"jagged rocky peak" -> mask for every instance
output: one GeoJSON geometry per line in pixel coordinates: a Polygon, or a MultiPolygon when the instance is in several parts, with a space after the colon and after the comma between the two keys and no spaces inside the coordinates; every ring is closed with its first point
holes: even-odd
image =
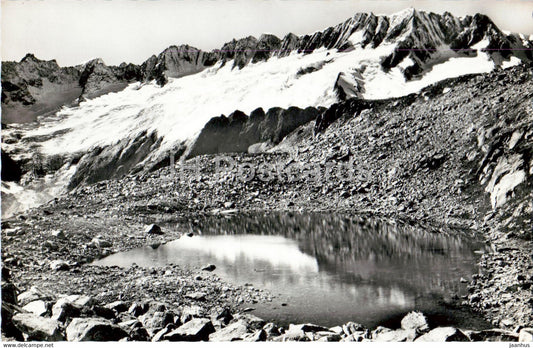
{"type": "Polygon", "coordinates": [[[281,40],[274,35],[270,34],[262,34],[259,39],[252,59],[252,63],[256,63],[256,62],[268,60],[271,56],[278,53],[281,45],[281,40]]]}
{"type": "Polygon", "coordinates": [[[161,53],[158,58],[160,63],[164,65],[166,73],[168,77],[180,77],[197,72],[208,66],[212,66],[216,62],[216,58],[213,53],[203,51],[188,45],[181,45],[179,46],[171,46],[161,53]]]}
{"type": "Polygon", "coordinates": [[[163,85],[167,83],[169,77],[176,78],[185,76],[199,72],[206,68],[215,64],[219,58],[219,54],[215,52],[206,52],[194,47],[187,45],[181,45],[177,46],[173,45],[166,49],[157,56],[153,55],[142,64],[139,69],[142,80],[146,81],[155,80],[159,85],[163,85]]]}
{"type": "Polygon", "coordinates": [[[101,58],[97,58],[85,63],[80,77],[79,84],[83,89],[82,94],[82,98],[93,98],[124,87],[126,86],[117,76],[111,67],[107,66],[101,58]]]}
{"type": "Polygon", "coordinates": [[[120,76],[118,77],[127,81],[141,81],[143,77],[143,74],[140,66],[132,63],[127,63],[123,62],[117,67],[112,67],[113,71],[114,71],[115,75],[120,76]]]}
{"type": "Polygon", "coordinates": [[[48,61],[39,59],[32,53],[28,53],[21,59],[20,64],[26,66],[32,66],[38,68],[40,68],[44,66],[46,67],[53,68],[59,68],[59,66],[56,61],[55,59],[50,60],[48,61]]]}
{"type": "Polygon", "coordinates": [[[292,51],[297,50],[299,44],[300,38],[296,35],[292,33],[288,33],[283,39],[280,44],[280,48],[278,54],[281,57],[289,55],[292,51]]]}
{"type": "Polygon", "coordinates": [[[51,78],[53,80],[61,74],[68,74],[73,69],[65,68],[61,68],[55,60],[47,60],[49,61],[38,59],[33,53],[29,53],[24,57],[23,57],[19,63],[13,62],[3,62],[2,67],[2,80],[9,80],[13,83],[15,79],[21,82],[25,80],[29,81],[33,79],[51,78]]]}
{"type": "Polygon", "coordinates": [[[241,69],[249,63],[252,59],[256,52],[259,40],[252,36],[247,37],[237,40],[233,40],[229,42],[224,44],[220,50],[221,56],[224,62],[234,59],[233,68],[237,67],[237,68],[241,69]]]}
{"type": "Polygon", "coordinates": [[[69,96],[65,96],[65,91],[72,87],[77,87],[80,71],[73,67],[61,68],[55,60],[49,60],[49,61],[38,59],[35,55],[30,53],[23,57],[20,62],[2,62],[1,74],[2,76],[2,116],[3,122],[12,122],[31,121],[35,119],[36,112],[43,113],[47,112],[71,100],[69,96]],[[35,111],[29,112],[24,108],[34,107],[35,111]]]}

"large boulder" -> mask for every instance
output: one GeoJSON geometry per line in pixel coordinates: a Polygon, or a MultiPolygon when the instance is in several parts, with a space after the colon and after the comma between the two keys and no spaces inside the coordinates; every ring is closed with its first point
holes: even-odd
{"type": "Polygon", "coordinates": [[[170,324],[174,323],[174,314],[169,311],[162,312],[164,311],[157,311],[152,314],[148,313],[143,315],[138,318],[142,323],[145,328],[150,332],[154,333],[160,330],[170,324]]]}
{"type": "Polygon", "coordinates": [[[15,326],[22,332],[24,333],[28,340],[47,341],[56,341],[65,340],[60,330],[60,324],[57,320],[46,318],[30,313],[20,313],[13,316],[12,321],[15,326]]]}
{"type": "Polygon", "coordinates": [[[206,341],[209,339],[209,335],[216,331],[215,330],[210,320],[206,319],[199,318],[197,319],[193,319],[184,324],[178,328],[164,335],[163,339],[171,341],[206,341]]]}
{"type": "Polygon", "coordinates": [[[259,342],[266,341],[268,337],[268,336],[265,330],[264,329],[256,330],[256,331],[252,333],[249,333],[243,336],[243,341],[248,342],[259,342]]]}
{"type": "Polygon", "coordinates": [[[246,313],[239,313],[234,316],[235,320],[241,320],[245,322],[249,329],[254,331],[260,329],[264,328],[263,327],[266,323],[263,319],[256,316],[252,314],[246,313]]]}
{"type": "Polygon", "coordinates": [[[452,327],[440,327],[432,330],[416,339],[415,342],[448,342],[465,341],[469,341],[468,337],[460,330],[452,327]]]}
{"type": "Polygon", "coordinates": [[[410,329],[406,330],[402,329],[396,330],[385,330],[372,337],[374,342],[412,342],[416,339],[417,335],[417,331],[414,329],[410,329]]]}
{"type": "Polygon", "coordinates": [[[525,182],[527,178],[526,172],[522,169],[524,166],[524,160],[521,155],[516,154],[508,157],[501,157],[495,167],[490,180],[485,189],[486,193],[490,193],[491,198],[491,202],[493,209],[503,206],[507,202],[514,192],[515,188],[525,182]]]}
{"type": "Polygon", "coordinates": [[[45,301],[41,300],[37,300],[29,303],[22,307],[25,311],[30,312],[38,316],[44,316],[48,311],[48,307],[45,301]]]}
{"type": "Polygon", "coordinates": [[[402,319],[401,324],[401,328],[405,330],[409,330],[414,329],[420,331],[427,331],[429,327],[428,326],[426,318],[421,312],[410,312],[402,319]]]}
{"type": "Polygon", "coordinates": [[[30,289],[18,295],[17,301],[18,300],[18,305],[24,306],[29,303],[38,300],[42,300],[47,301],[52,300],[52,296],[49,294],[35,287],[31,287],[30,289]]]}
{"type": "Polygon", "coordinates": [[[17,303],[17,289],[13,283],[5,281],[1,281],[1,295],[2,303],[18,304],[17,303]]]}
{"type": "Polygon", "coordinates": [[[337,328],[338,333],[343,333],[348,336],[361,332],[365,330],[364,326],[360,324],[352,322],[348,322],[341,327],[339,331],[337,328]]]}
{"type": "Polygon", "coordinates": [[[66,328],[67,341],[116,341],[129,336],[123,329],[109,321],[108,320],[92,318],[75,318],[66,328]]]}
{"type": "Polygon", "coordinates": [[[19,309],[16,305],[2,301],[1,306],[1,333],[7,337],[11,337],[21,342],[24,338],[21,331],[15,326],[12,320],[13,316],[19,309]]]}
{"type": "Polygon", "coordinates": [[[519,335],[519,342],[533,342],[533,328],[524,328],[520,330],[519,335]]]}
{"type": "Polygon", "coordinates": [[[249,332],[248,327],[246,322],[240,320],[236,322],[231,324],[230,324],[224,328],[213,333],[209,337],[209,341],[220,342],[240,340],[249,332]]]}
{"type": "Polygon", "coordinates": [[[62,298],[55,303],[52,308],[52,318],[62,322],[66,321],[69,318],[73,318],[79,316],[81,311],[79,307],[76,306],[72,303],[66,298],[62,298]]]}

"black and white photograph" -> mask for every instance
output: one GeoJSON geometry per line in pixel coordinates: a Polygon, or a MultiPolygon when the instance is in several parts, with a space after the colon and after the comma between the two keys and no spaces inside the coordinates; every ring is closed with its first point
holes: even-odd
{"type": "Polygon", "coordinates": [[[532,348],[533,336],[533,0],[1,0],[1,343],[4,348],[52,348],[84,341],[147,346],[161,342],[247,344],[338,344],[344,342],[375,345],[390,343],[499,342],[498,347],[532,348]]]}

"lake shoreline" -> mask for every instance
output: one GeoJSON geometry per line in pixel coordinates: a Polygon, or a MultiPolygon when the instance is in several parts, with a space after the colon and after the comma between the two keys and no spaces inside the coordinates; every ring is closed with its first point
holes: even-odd
{"type": "MultiPolygon", "coordinates": [[[[184,236],[187,231],[164,229],[163,235],[152,235],[145,232],[147,221],[167,221],[176,216],[175,212],[169,214],[164,207],[156,207],[157,212],[139,218],[131,215],[118,219],[109,211],[115,204],[110,202],[102,209],[97,208],[104,201],[96,197],[108,196],[109,192],[108,182],[105,187],[101,184],[90,187],[92,199],[79,199],[84,196],[74,193],[57,200],[53,203],[4,222],[3,250],[4,264],[11,270],[13,283],[21,292],[35,288],[48,294],[85,295],[91,296],[103,305],[123,300],[129,304],[151,302],[164,303],[168,309],[179,303],[180,310],[198,306],[200,310],[199,317],[209,317],[209,313],[227,308],[234,314],[259,302],[264,303],[272,300],[272,295],[265,290],[227,284],[214,274],[198,269],[183,269],[179,266],[153,267],[149,268],[135,267],[124,268],[91,266],[90,262],[113,253],[130,250],[137,247],[165,243],[184,236]],[[172,278],[171,285],[166,285],[166,290],[154,296],[157,291],[152,286],[124,288],[124,284],[133,284],[139,278],[147,278],[147,284],[159,284],[158,279],[172,278]],[[60,260],[68,265],[62,270],[51,270],[51,263],[60,260]],[[186,294],[181,291],[176,295],[176,279],[185,283],[186,294]],[[201,300],[186,297],[191,291],[205,294],[201,300]],[[88,211],[90,215],[80,215],[77,211],[88,211]],[[221,298],[222,287],[227,294],[221,298]],[[101,245],[87,246],[91,243],[101,245]]],[[[196,224],[202,217],[215,215],[222,218],[226,214],[236,213],[236,210],[221,209],[212,211],[181,212],[178,221],[196,224]]],[[[457,299],[455,306],[465,305],[465,300],[457,299]]],[[[376,216],[376,212],[364,212],[362,216],[376,216]]],[[[409,221],[411,217],[399,216],[399,221],[409,221]]],[[[52,295],[50,299],[47,303],[57,301],[59,297],[52,295]]],[[[237,212],[255,212],[255,209],[241,209],[237,212]]],[[[434,226],[435,222],[428,220],[423,226],[434,226]]],[[[342,332],[341,339],[353,337],[342,332]]],[[[382,220],[395,220],[392,214],[382,220]]],[[[475,287],[475,291],[485,291],[484,287],[475,287]]],[[[370,340],[373,336],[367,332],[365,340],[370,340]]],[[[505,331],[506,335],[514,331],[510,328],[505,331]]],[[[324,209],[310,209],[310,211],[324,211],[324,209]]]]}

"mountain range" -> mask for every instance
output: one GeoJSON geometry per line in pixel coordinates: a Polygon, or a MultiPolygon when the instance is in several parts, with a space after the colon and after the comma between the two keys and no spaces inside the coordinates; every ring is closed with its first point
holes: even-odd
{"type": "MultiPolygon", "coordinates": [[[[342,23],[314,33],[300,36],[288,33],[283,39],[267,33],[257,38],[251,36],[226,43],[219,49],[208,52],[186,45],[172,46],[139,65],[123,63],[118,66],[107,66],[101,58],[71,67],[60,67],[55,60],[43,61],[28,53],[20,62],[2,62],[2,162],[9,164],[2,175],[4,192],[15,193],[31,202],[49,199],[66,189],[73,189],[80,185],[159,168],[169,164],[169,157],[188,158],[208,153],[263,151],[276,144],[298,127],[318,118],[317,124],[327,128],[325,121],[336,103],[354,98],[361,101],[401,97],[448,78],[491,71],[533,62],[533,37],[501,31],[487,16],[480,14],[458,18],[447,12],[439,14],[408,9],[392,15],[357,14],[342,23]]],[[[21,208],[16,203],[9,210],[3,201],[3,211],[12,212],[21,208]]]]}

